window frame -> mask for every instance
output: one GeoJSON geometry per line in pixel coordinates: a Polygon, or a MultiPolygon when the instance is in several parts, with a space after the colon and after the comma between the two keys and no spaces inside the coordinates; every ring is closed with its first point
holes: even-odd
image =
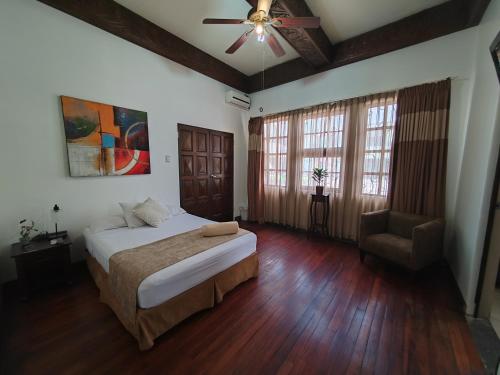
{"type": "MultiPolygon", "coordinates": [[[[315,184],[308,185],[303,184],[304,174],[311,174],[313,170],[304,170],[304,160],[308,158],[315,159],[321,158],[325,159],[326,165],[323,167],[327,169],[329,176],[333,173],[339,177],[332,180],[330,177],[329,181],[335,181],[337,185],[325,185],[326,190],[338,192],[342,189],[343,166],[345,155],[344,156],[345,138],[345,113],[336,113],[332,110],[327,116],[319,115],[313,120],[314,116],[312,113],[303,119],[303,131],[304,143],[302,153],[300,160],[302,167],[302,175],[300,179],[300,189],[303,191],[310,191],[315,188],[315,184]],[[332,140],[339,139],[335,137],[336,134],[340,134],[340,145],[336,144],[331,147],[327,144],[326,146],[318,148],[306,148],[306,136],[311,136],[320,135],[327,134],[327,143],[330,136],[332,137],[332,140]],[[309,120],[318,121],[322,118],[327,118],[331,125],[331,131],[327,130],[326,132],[320,131],[306,132],[306,122],[309,120]],[[340,159],[338,172],[332,172],[328,167],[328,159],[340,159]],[[336,130],[335,123],[335,118],[343,118],[340,120],[341,130],[336,130]],[[320,157],[317,155],[323,155],[320,157]]],[[[313,182],[312,178],[308,177],[308,182],[313,182]]]]}
{"type": "Polygon", "coordinates": [[[367,107],[365,133],[365,141],[363,153],[363,168],[361,176],[361,195],[363,196],[387,198],[389,193],[389,185],[391,162],[394,144],[397,103],[396,98],[387,99],[383,105],[379,103],[368,103],[367,107]],[[380,154],[380,160],[378,172],[365,172],[366,154],[380,154]],[[380,126],[370,127],[370,110],[373,108],[379,108],[384,106],[384,117],[380,126]],[[368,133],[377,131],[382,131],[381,143],[382,142],[380,149],[368,149],[367,145],[368,133]],[[364,182],[364,176],[377,176],[378,178],[377,193],[367,193],[363,192],[364,182]],[[388,155],[389,161],[388,171],[384,172],[385,156],[388,155]],[[390,144],[390,148],[387,148],[387,135],[389,130],[392,132],[390,144]],[[393,106],[392,113],[392,122],[388,122],[389,107],[393,106]],[[385,176],[387,179],[387,189],[384,195],[383,188],[383,181],[385,176]]]}
{"type": "Polygon", "coordinates": [[[288,151],[289,119],[272,118],[264,121],[263,147],[264,159],[264,186],[270,188],[287,188],[288,184],[288,151]],[[269,168],[269,156],[276,156],[276,169],[269,168]],[[276,140],[276,152],[270,153],[268,149],[271,140],[276,140]],[[272,184],[269,184],[270,172],[275,172],[275,179],[276,183],[272,184]],[[270,131],[269,125],[276,125],[276,136],[270,136],[271,131],[270,131]],[[285,151],[281,150],[280,145],[280,140],[285,140],[286,146],[287,144],[285,151]],[[284,134],[280,134],[280,129],[283,123],[286,124],[284,134]],[[285,168],[281,169],[281,158],[285,158],[285,168]],[[281,174],[284,173],[284,183],[282,184],[281,174]]]}

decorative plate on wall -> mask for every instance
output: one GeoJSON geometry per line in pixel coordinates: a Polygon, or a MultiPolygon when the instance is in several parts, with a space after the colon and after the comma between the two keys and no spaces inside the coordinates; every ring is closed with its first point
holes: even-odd
{"type": "Polygon", "coordinates": [[[62,107],[70,171],[70,176],[99,176],[122,175],[150,174],[150,163],[147,112],[139,111],[65,96],[61,96],[62,107]]]}

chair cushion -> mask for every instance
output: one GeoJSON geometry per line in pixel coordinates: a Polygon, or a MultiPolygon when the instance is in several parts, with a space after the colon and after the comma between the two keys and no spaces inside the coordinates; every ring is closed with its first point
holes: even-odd
{"type": "Polygon", "coordinates": [[[368,236],[362,249],[372,253],[400,264],[409,265],[411,257],[413,242],[403,237],[388,233],[382,233],[368,236]]]}
{"type": "Polygon", "coordinates": [[[426,216],[415,215],[398,212],[394,211],[390,211],[389,215],[387,232],[408,239],[412,239],[412,233],[414,227],[425,223],[433,219],[426,216]]]}

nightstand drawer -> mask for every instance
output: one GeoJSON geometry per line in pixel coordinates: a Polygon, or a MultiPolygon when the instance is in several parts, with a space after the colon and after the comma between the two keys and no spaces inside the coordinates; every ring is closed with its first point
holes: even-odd
{"type": "Polygon", "coordinates": [[[29,256],[25,256],[19,257],[23,261],[32,264],[51,262],[65,257],[69,252],[69,247],[61,247],[57,248],[49,249],[30,254],[29,256]]]}

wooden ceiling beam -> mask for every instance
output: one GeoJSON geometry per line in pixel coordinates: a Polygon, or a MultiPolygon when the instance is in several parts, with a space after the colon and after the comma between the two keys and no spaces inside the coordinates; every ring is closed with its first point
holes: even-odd
{"type": "MultiPolygon", "coordinates": [[[[275,29],[297,52],[307,63],[315,67],[322,66],[330,62],[333,50],[331,43],[323,29],[321,27],[317,29],[305,29],[279,28],[275,29]]],[[[310,9],[304,0],[274,0],[270,12],[271,17],[309,17],[314,16],[310,9]]],[[[252,7],[256,7],[258,0],[246,0],[252,7]]]]}
{"type": "Polygon", "coordinates": [[[475,26],[479,24],[491,0],[454,0],[459,2],[463,6],[465,11],[467,15],[467,25],[470,27],[475,26]]]}
{"type": "Polygon", "coordinates": [[[117,3],[111,0],[37,0],[43,3],[86,22],[137,45],[153,52],[239,90],[247,93],[248,77],[236,69],[213,57],[176,36],[117,3]]]}
{"type": "MultiPolygon", "coordinates": [[[[329,64],[316,68],[310,66],[301,59],[295,59],[267,69],[264,74],[264,88],[270,88],[322,72],[407,47],[449,34],[469,27],[467,20],[467,15],[456,1],[449,1],[374,30],[338,43],[333,46],[333,55],[332,60],[329,64]]],[[[255,92],[263,89],[262,71],[250,77],[250,92],[255,92]]]]}

